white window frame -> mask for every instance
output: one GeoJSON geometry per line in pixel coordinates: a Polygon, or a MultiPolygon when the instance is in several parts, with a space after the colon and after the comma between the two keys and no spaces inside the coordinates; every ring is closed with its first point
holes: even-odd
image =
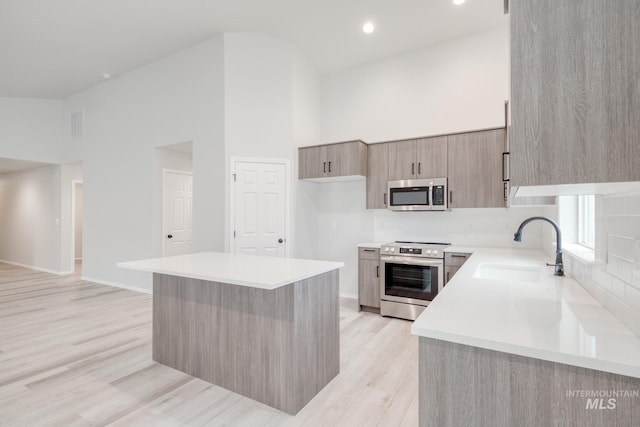
{"type": "Polygon", "coordinates": [[[581,245],[593,250],[595,246],[595,195],[578,195],[578,243],[581,245]]]}

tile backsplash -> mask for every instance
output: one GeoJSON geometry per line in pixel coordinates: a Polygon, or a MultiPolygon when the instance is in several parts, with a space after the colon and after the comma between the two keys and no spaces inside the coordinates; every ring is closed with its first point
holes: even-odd
{"type": "Polygon", "coordinates": [[[596,215],[595,263],[589,263],[572,256],[566,257],[568,262],[567,271],[578,281],[601,303],[635,334],[640,336],[640,191],[635,193],[603,196],[596,196],[595,217],[596,215]]]}

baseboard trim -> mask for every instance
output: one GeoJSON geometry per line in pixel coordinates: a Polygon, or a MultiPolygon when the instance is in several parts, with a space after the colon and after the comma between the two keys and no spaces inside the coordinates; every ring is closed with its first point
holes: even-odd
{"type": "Polygon", "coordinates": [[[358,299],[358,295],[355,294],[341,293],[338,295],[342,298],[353,299],[357,300],[358,299]]]}
{"type": "Polygon", "coordinates": [[[4,263],[15,266],[43,272],[60,276],[65,275],[72,274],[72,271],[60,271],[42,268],[30,265],[20,263],[6,260],[0,258],[0,263],[4,263]]]}
{"type": "Polygon", "coordinates": [[[81,279],[85,281],[92,282],[98,284],[110,286],[129,290],[141,293],[152,294],[152,290],[133,286],[123,284],[115,282],[107,281],[86,276],[81,276],[81,279]]]}

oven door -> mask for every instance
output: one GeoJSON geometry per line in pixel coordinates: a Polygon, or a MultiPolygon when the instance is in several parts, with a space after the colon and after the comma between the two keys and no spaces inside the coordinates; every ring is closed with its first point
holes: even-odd
{"type": "Polygon", "coordinates": [[[381,256],[381,296],[382,300],[427,306],[443,288],[443,260],[404,257],[400,256],[381,256]]]}

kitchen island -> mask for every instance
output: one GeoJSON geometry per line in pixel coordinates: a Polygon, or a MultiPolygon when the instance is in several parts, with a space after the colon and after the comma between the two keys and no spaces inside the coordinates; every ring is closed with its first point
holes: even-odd
{"type": "Polygon", "coordinates": [[[551,258],[537,250],[462,248],[449,247],[447,251],[473,253],[467,261],[412,326],[412,334],[419,336],[419,378],[420,425],[456,426],[463,425],[521,426],[564,425],[596,426],[609,425],[640,425],[640,340],[572,278],[553,276],[553,268],[545,265],[551,258]]]}
{"type": "Polygon", "coordinates": [[[298,413],[339,371],[339,270],[344,263],[256,256],[235,255],[213,252],[205,252],[186,255],[120,263],[119,267],[153,272],[153,360],[291,414],[298,413]]]}

